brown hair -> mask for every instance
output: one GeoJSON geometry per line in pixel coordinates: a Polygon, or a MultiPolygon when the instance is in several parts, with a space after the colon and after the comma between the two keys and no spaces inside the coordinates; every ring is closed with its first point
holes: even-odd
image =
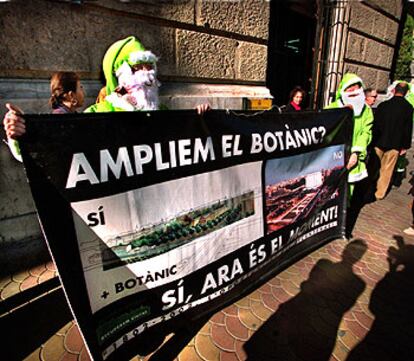
{"type": "Polygon", "coordinates": [[[293,99],[293,98],[296,94],[297,93],[299,92],[303,95],[302,96],[304,100],[306,94],[304,90],[299,86],[295,86],[297,87],[294,87],[291,91],[289,95],[289,99],[290,103],[293,99]]]}
{"type": "Polygon", "coordinates": [[[65,99],[65,95],[71,91],[75,93],[77,89],[77,85],[80,79],[77,73],[71,72],[57,72],[52,75],[50,82],[51,98],[50,96],[49,102],[52,108],[55,109],[59,107],[65,99]]]}

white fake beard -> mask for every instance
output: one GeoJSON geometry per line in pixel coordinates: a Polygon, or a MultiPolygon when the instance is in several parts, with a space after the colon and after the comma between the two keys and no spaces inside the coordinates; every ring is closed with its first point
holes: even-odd
{"type": "Polygon", "coordinates": [[[365,99],[364,90],[361,88],[352,92],[342,92],[341,94],[341,98],[344,105],[352,105],[354,114],[355,116],[359,116],[362,112],[364,108],[365,104],[365,99]]]}
{"type": "Polygon", "coordinates": [[[124,99],[133,106],[135,110],[158,110],[159,106],[158,85],[152,85],[150,86],[144,85],[136,88],[132,91],[122,96],[124,99]]]}
{"type": "Polygon", "coordinates": [[[129,103],[135,110],[159,110],[159,100],[158,89],[161,83],[156,79],[156,70],[140,70],[133,73],[131,69],[127,63],[124,63],[118,71],[117,73],[118,77],[119,86],[123,87],[127,92],[127,94],[122,95],[122,99],[129,103]]]}

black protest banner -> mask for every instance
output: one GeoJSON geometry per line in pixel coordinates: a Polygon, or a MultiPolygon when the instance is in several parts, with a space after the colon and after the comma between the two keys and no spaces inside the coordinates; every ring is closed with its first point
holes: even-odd
{"type": "Polygon", "coordinates": [[[193,111],[171,111],[50,115],[26,115],[27,135],[22,139],[21,146],[25,167],[49,249],[56,264],[68,301],[94,360],[120,360],[147,353],[148,340],[161,343],[166,334],[180,331],[194,321],[234,301],[300,258],[330,240],[343,236],[347,192],[345,163],[348,157],[352,132],[352,111],[342,109],[288,114],[265,112],[260,114],[211,111],[200,117],[193,111]]]}

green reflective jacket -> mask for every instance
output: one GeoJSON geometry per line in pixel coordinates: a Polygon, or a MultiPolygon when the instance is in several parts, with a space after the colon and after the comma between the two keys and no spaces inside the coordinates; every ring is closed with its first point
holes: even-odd
{"type": "MultiPolygon", "coordinates": [[[[353,117],[354,121],[354,127],[353,132],[351,152],[355,152],[359,153],[358,162],[354,168],[350,170],[348,177],[348,182],[352,183],[357,182],[367,177],[368,175],[365,161],[367,157],[367,148],[372,139],[372,129],[374,117],[372,110],[369,106],[365,105],[361,115],[353,117]]],[[[327,109],[340,108],[344,107],[344,106],[341,100],[341,92],[350,86],[359,83],[363,84],[362,80],[357,75],[350,73],[345,74],[340,83],[337,91],[335,101],[330,104],[326,107],[327,109]]]]}

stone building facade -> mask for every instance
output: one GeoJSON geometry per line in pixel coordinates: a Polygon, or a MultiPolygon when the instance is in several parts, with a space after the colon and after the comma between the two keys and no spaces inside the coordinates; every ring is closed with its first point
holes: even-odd
{"type": "Polygon", "coordinates": [[[333,12],[334,21],[331,21],[331,47],[342,47],[339,54],[328,56],[328,67],[326,73],[326,81],[324,85],[325,97],[325,104],[329,101],[334,92],[340,78],[344,72],[353,72],[359,75],[364,81],[366,86],[374,88],[381,92],[385,92],[393,75],[396,57],[400,40],[400,36],[405,20],[404,1],[398,0],[372,0],[354,1],[338,1],[333,12]]]}
{"type": "MultiPolygon", "coordinates": [[[[162,83],[161,91],[162,101],[172,108],[191,108],[201,102],[209,101],[214,108],[242,109],[244,98],[267,98],[273,95],[277,104],[281,104],[280,93],[292,86],[284,80],[285,74],[300,73],[302,61],[290,62],[298,54],[288,55],[281,59],[285,46],[296,43],[297,39],[279,29],[278,24],[286,19],[284,11],[289,11],[293,20],[290,24],[293,30],[306,18],[309,29],[303,28],[303,33],[307,35],[306,74],[298,74],[308,83],[306,87],[313,107],[319,107],[331,97],[344,71],[357,72],[368,85],[384,91],[389,83],[399,40],[399,30],[404,18],[404,0],[273,0],[155,0],[123,1],[119,0],[75,1],[16,0],[0,3],[0,118],[4,115],[6,101],[20,105],[26,112],[48,112],[49,78],[52,72],[60,70],[79,72],[87,94],[86,104],[92,104],[101,86],[101,63],[105,50],[115,41],[129,35],[137,35],[146,47],[159,56],[159,76],[162,83]],[[296,68],[289,68],[295,62],[296,68]]],[[[4,264],[5,256],[10,263],[10,253],[20,259],[25,256],[34,259],[45,252],[34,206],[21,164],[12,159],[5,145],[0,145],[0,257],[0,264],[4,264]]]]}
{"type": "Polygon", "coordinates": [[[368,86],[384,91],[388,85],[392,69],[395,49],[399,50],[396,45],[400,23],[402,19],[402,9],[403,5],[401,1],[393,0],[391,1],[361,2],[355,1],[351,3],[351,10],[348,32],[348,48],[344,59],[345,67],[345,71],[351,71],[359,74],[364,80],[368,86]]]}
{"type": "MultiPolygon", "coordinates": [[[[47,82],[52,71],[69,70],[78,72],[86,83],[89,100],[93,101],[100,87],[102,58],[107,48],[115,41],[132,34],[138,37],[147,48],[152,50],[159,58],[160,81],[166,85],[173,83],[173,90],[168,87],[161,88],[164,99],[168,104],[176,105],[173,98],[185,95],[208,97],[212,98],[217,95],[224,95],[229,98],[246,94],[262,96],[266,67],[269,2],[260,0],[249,0],[248,13],[241,2],[227,1],[175,0],[134,1],[126,2],[118,0],[85,1],[78,5],[68,2],[50,2],[42,0],[12,1],[2,5],[0,17],[2,26],[0,37],[4,54],[0,60],[0,74],[3,96],[13,93],[12,98],[20,99],[26,108],[47,111],[47,104],[37,101],[38,97],[47,98],[48,89],[47,82]],[[204,86],[211,83],[230,85],[237,83],[238,87],[204,86]]],[[[233,102],[228,105],[238,106],[233,102]]]]}

